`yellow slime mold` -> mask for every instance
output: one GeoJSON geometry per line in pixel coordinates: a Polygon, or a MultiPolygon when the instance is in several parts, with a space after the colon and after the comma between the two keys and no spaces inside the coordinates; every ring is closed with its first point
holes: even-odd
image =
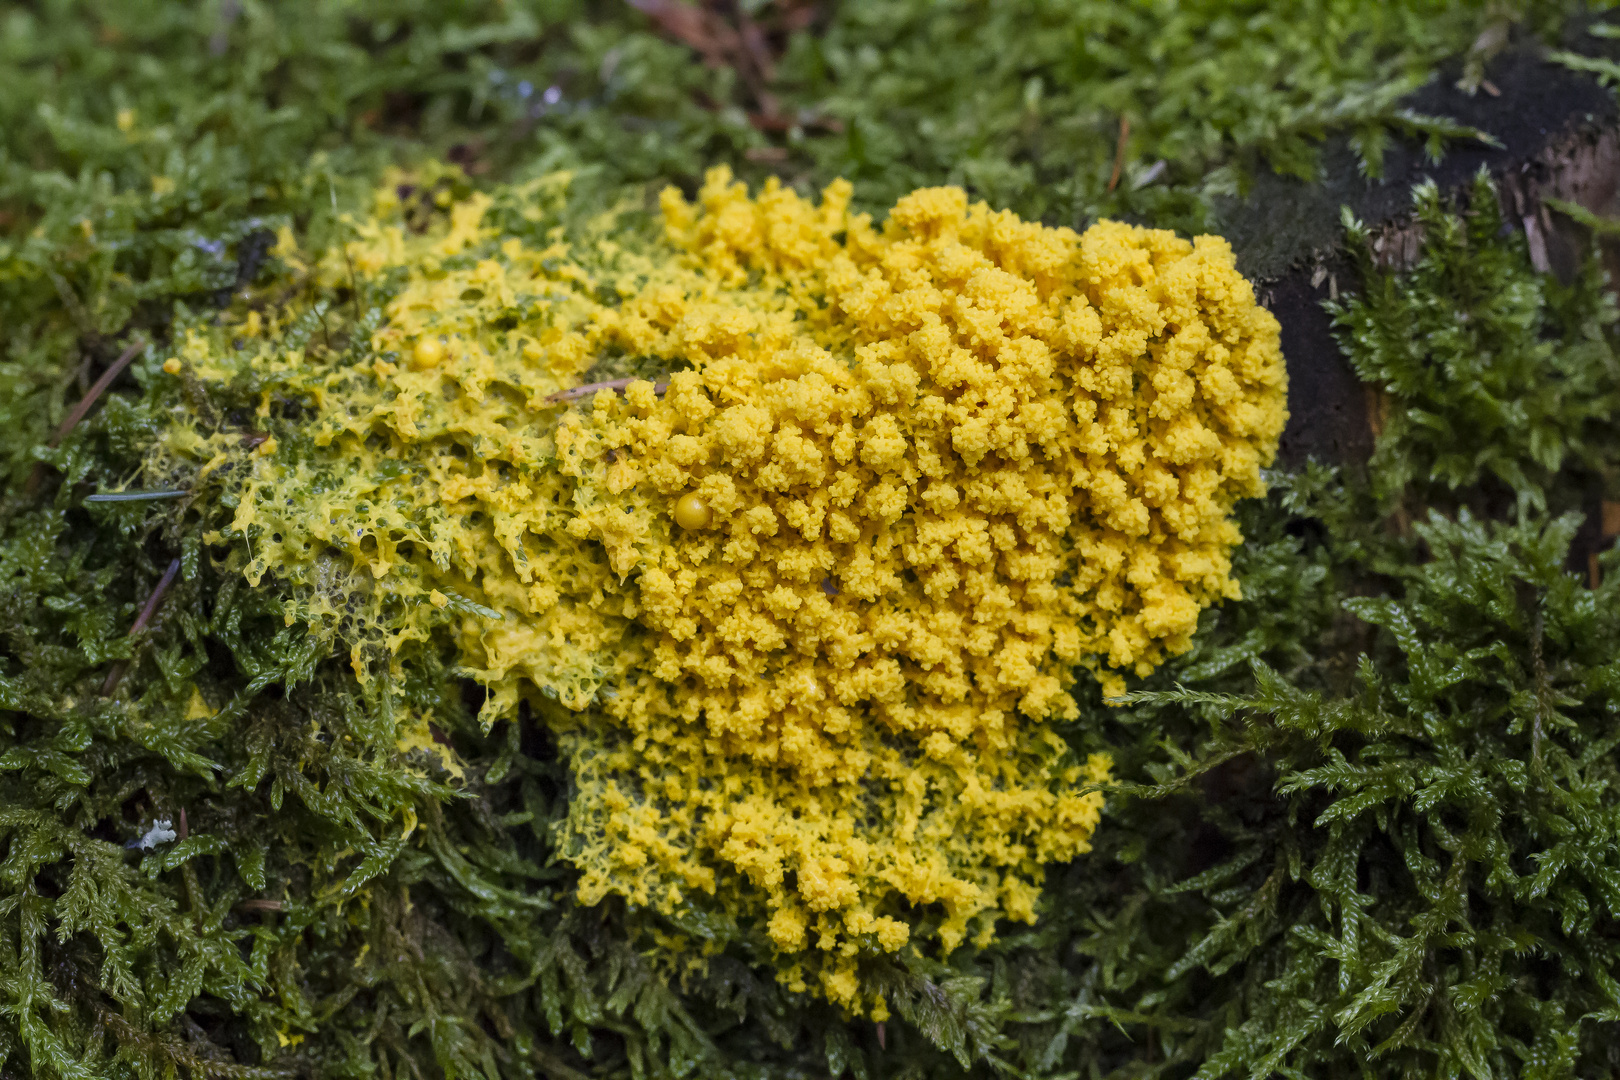
{"type": "MultiPolygon", "coordinates": [[[[320,284],[394,282],[365,346],[339,353],[297,336],[309,309],[276,312],[234,360],[310,413],[277,429],[278,451],[256,457],[193,422],[177,425],[154,469],[210,471],[236,500],[229,530],[251,581],[273,573],[311,626],[346,636],[362,677],[408,642],[451,634],[467,671],[491,690],[486,723],[531,699],[562,737],[577,783],[564,841],[587,905],[614,893],[672,914],[695,902],[763,931],[781,956],[785,980],[877,1017],[886,1007],[859,979],[860,958],[901,949],[922,925],[941,951],[992,936],[998,918],[1033,922],[1044,866],[1088,851],[1108,759],[1077,760],[1050,724],[1078,715],[1067,688],[1087,668],[1110,694],[1188,645],[1203,607],[1239,593],[1230,571],[1235,500],[1257,495],[1287,414],[1277,325],[1236,270],[1227,243],[1103,221],[1079,235],[991,211],[954,188],[923,189],[899,200],[881,227],[847,210],[850,185],[835,182],[815,204],[771,182],[755,198],[716,169],[693,205],[666,191],[663,242],[621,242],[605,218],[566,244],[560,228],[533,240],[560,182],[456,202],[440,227],[412,234],[388,188],[354,242],[318,263],[320,284]],[[671,375],[570,393],[590,365],[617,355],[671,375]],[[530,226],[524,239],[496,228],[495,215],[530,226]]],[[[196,336],[180,351],[193,371],[229,375],[219,342],[196,336]]]]}

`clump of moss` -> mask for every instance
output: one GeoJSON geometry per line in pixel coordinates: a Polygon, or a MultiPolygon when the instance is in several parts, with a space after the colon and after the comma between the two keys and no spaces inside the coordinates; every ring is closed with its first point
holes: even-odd
{"type": "Polygon", "coordinates": [[[1524,509],[1546,509],[1548,489],[1565,470],[1599,472],[1614,451],[1609,422],[1620,403],[1620,374],[1609,345],[1615,307],[1586,272],[1568,285],[1518,271],[1526,259],[1521,236],[1508,232],[1491,183],[1483,174],[1473,183],[1467,216],[1452,214],[1432,182],[1414,191],[1414,227],[1423,229],[1426,257],[1407,274],[1375,270],[1365,225],[1346,216],[1347,245],[1358,262],[1366,289],[1331,307],[1342,330],[1347,356],[1362,380],[1400,404],[1388,410],[1372,465],[1387,498],[1415,486],[1418,497],[1492,485],[1511,494],[1524,509]],[[1436,296],[1456,297],[1454,304],[1436,303],[1436,296]]]}
{"type": "MultiPolygon", "coordinates": [[[[1566,292],[1532,271],[1515,236],[1473,235],[1448,205],[1435,208],[1466,242],[1413,278],[1368,282],[1370,321],[1345,325],[1347,351],[1388,366],[1387,443],[1370,491],[1328,469],[1270,478],[1271,497],[1238,505],[1233,571],[1245,595],[1204,612],[1191,646],[1140,685],[1203,694],[1104,708],[1088,678],[1073,685],[1081,720],[1053,726],[1077,759],[1109,751],[1119,780],[1088,856],[1048,871],[1033,924],[937,958],[908,947],[872,959],[863,976],[894,1013],[880,1028],[772,980],[769,939],[710,910],[664,916],[613,897],[584,910],[557,844],[571,785],[554,738],[529,706],[485,736],[453,642],[403,641],[395,666],[378,640],[354,658],[287,617],[286,598],[212,558],[185,497],[83,505],[86,493],[129,487],[179,399],[237,432],[229,467],[238,470],[287,402],[251,373],[226,385],[161,373],[189,335],[282,303],[304,252],[340,251],[387,162],[448,154],[467,167],[402,195],[407,229],[438,225],[445,198],[574,167],[576,194],[609,205],[643,179],[697,189],[706,163],[727,160],[745,178],[778,170],[802,193],[849,174],[871,210],[914,188],[951,182],[1027,218],[1074,225],[1112,214],[1191,232],[1266,167],[1307,174],[1322,135],[1351,131],[1371,168],[1385,135],[1447,135],[1448,125],[1402,117],[1396,95],[1456,57],[1478,78],[1493,48],[1525,31],[1555,32],[1573,3],[1218,4],[1149,11],[1117,5],[821,4],[822,20],[785,33],[782,5],[721,5],[758,19],[777,79],[760,84],[659,33],[632,6],[558,4],[82,2],[13,6],[0,22],[0,453],[13,480],[0,511],[0,1047],[4,1072],[37,1076],[854,1077],[1366,1073],[1587,1076],[1617,1071],[1608,905],[1613,562],[1596,561],[1590,593],[1558,568],[1591,555],[1596,529],[1554,524],[1613,478],[1612,427],[1578,394],[1538,395],[1538,363],[1602,400],[1615,337],[1595,264],[1566,292]],[[1465,349],[1394,346],[1385,319],[1443,332],[1478,317],[1502,331],[1477,343],[1517,359],[1498,382],[1465,349]],[[49,436],[98,375],[138,336],[153,345],[58,444],[49,436]],[[1402,421],[1404,386],[1445,439],[1402,421]],[[1455,489],[1403,463],[1457,463],[1455,489]],[[1468,440],[1482,424],[1508,452],[1468,440]]],[[[333,303],[289,328],[321,363],[336,363],[389,297],[337,260],[322,287],[333,303]]],[[[588,233],[583,199],[531,221],[496,197],[490,219],[537,251],[557,226],[588,233]]],[[[582,380],[663,376],[648,356],[603,355],[582,380]]],[[[486,605],[457,592],[445,615],[489,626],[486,605]]]]}

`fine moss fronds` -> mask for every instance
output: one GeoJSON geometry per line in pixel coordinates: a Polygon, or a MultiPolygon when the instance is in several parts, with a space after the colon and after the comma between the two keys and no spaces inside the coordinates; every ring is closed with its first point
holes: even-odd
{"type": "Polygon", "coordinates": [[[1567,287],[1530,268],[1522,239],[1503,220],[1493,184],[1482,173],[1473,185],[1461,215],[1447,208],[1433,183],[1414,190],[1415,223],[1423,230],[1422,257],[1409,273],[1375,271],[1365,226],[1346,216],[1347,243],[1365,282],[1365,291],[1332,306],[1347,354],[1359,377],[1395,402],[1385,413],[1373,462],[1381,496],[1392,497],[1407,490],[1419,504],[1442,493],[1470,487],[1483,497],[1495,486],[1510,494],[1525,509],[1546,510],[1549,486],[1571,472],[1601,470],[1615,453],[1612,419],[1620,403],[1620,360],[1611,344],[1616,305],[1598,263],[1589,259],[1567,287]]]}

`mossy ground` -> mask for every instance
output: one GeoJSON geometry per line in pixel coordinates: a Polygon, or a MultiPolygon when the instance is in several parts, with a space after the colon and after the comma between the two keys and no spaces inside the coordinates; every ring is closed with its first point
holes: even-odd
{"type": "MultiPolygon", "coordinates": [[[[1614,482],[1615,312],[1595,260],[1565,285],[1538,272],[1486,186],[1451,201],[1420,191],[1426,261],[1394,278],[1363,264],[1363,289],[1336,314],[1345,352],[1390,409],[1367,479],[1322,463],[1274,477],[1274,495],[1243,508],[1242,599],[1207,612],[1192,650],[1140,685],[1129,708],[1108,708],[1081,683],[1074,749],[1112,752],[1120,778],[1091,855],[1050,872],[1037,925],[941,963],[906,953],[877,977],[896,1017],[880,1027],[778,987],[756,939],[718,921],[576,905],[551,843],[570,798],[564,767],[540,724],[481,727],[449,657],[421,647],[401,658],[397,694],[379,698],[284,614],[278,598],[217,567],[175,503],[83,501],[132,477],[159,427],[152,387],[178,325],[209,318],[237,289],[282,279],[268,242],[283,228],[321,251],[389,164],[458,161],[442,182],[458,191],[573,168],[586,213],[719,163],[813,187],[844,174],[875,207],[918,185],[959,181],[996,206],[1066,226],[1109,215],[1197,231],[1274,169],[1308,178],[1320,136],[1346,136],[1371,171],[1390,138],[1466,145],[1475,133],[1400,109],[1402,95],[1448,61],[1468,80],[1502,43],[1561,32],[1570,4],[1369,3],[738,3],[698,17],[653,0],[632,7],[555,3],[40,3],[0,11],[0,449],[9,480],[0,526],[0,1065],[14,1076],[1207,1076],[1231,1075],[1594,1076],[1619,1069],[1620,780],[1619,571],[1610,554],[1568,570],[1578,515],[1614,482]],[[134,340],[153,343],[59,444],[51,435],[100,373],[134,340]]],[[[244,383],[190,402],[252,424],[257,387],[244,383]]]]}

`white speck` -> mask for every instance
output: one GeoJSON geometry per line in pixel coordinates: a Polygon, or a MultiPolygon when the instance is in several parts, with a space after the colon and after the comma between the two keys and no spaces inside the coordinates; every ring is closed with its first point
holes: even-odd
{"type": "Polygon", "coordinates": [[[546,105],[555,105],[561,100],[562,92],[559,86],[553,85],[545,90],[543,94],[543,100],[546,105]]]}
{"type": "Polygon", "coordinates": [[[172,827],[172,819],[165,818],[154,821],[151,827],[140,839],[129,846],[143,850],[150,850],[161,844],[167,843],[176,839],[177,834],[172,827]]]}
{"type": "Polygon", "coordinates": [[[1168,169],[1167,163],[1164,159],[1160,159],[1147,169],[1135,182],[1133,187],[1137,189],[1148,186],[1162,177],[1168,169]]]}

